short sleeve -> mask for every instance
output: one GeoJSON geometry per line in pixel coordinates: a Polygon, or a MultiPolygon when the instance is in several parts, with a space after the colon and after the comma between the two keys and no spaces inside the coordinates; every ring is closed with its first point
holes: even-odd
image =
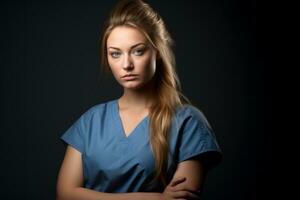
{"type": "Polygon", "coordinates": [[[84,152],[84,140],[83,136],[84,130],[84,115],[83,115],[78,119],[76,120],[60,138],[64,143],[69,145],[71,146],[82,153],[84,152]]]}
{"type": "Polygon", "coordinates": [[[184,116],[184,120],[181,129],[179,147],[179,152],[178,161],[180,162],[191,159],[200,159],[207,168],[211,168],[216,165],[221,161],[222,157],[222,153],[220,148],[218,144],[214,133],[211,127],[206,118],[200,110],[192,106],[188,106],[185,111],[184,116]]]}

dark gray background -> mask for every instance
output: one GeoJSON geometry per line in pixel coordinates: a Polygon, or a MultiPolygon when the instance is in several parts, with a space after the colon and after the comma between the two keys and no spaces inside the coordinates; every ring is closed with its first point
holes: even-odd
{"type": "MultiPolygon", "coordinates": [[[[104,19],[116,1],[77,1],[63,0],[59,2],[45,1],[0,2],[1,28],[0,70],[1,76],[1,123],[0,146],[1,156],[0,199],[26,199],[51,200],[55,198],[55,187],[58,170],[64,155],[64,147],[59,139],[63,132],[85,111],[92,106],[121,96],[121,89],[113,78],[101,76],[98,54],[98,39],[104,19]]],[[[234,200],[257,199],[269,196],[272,172],[271,161],[272,150],[271,125],[271,74],[270,70],[271,54],[269,29],[273,24],[269,21],[272,17],[265,2],[231,0],[227,1],[218,0],[196,1],[166,1],[150,0],[150,4],[162,15],[176,43],[177,68],[184,92],[204,113],[215,131],[224,155],[224,161],[211,171],[207,179],[203,200],[226,199],[234,200]]]]}

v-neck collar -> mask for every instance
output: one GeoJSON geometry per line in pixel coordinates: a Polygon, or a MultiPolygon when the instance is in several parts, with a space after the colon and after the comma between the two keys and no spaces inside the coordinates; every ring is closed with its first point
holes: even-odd
{"type": "Polygon", "coordinates": [[[128,135],[126,135],[122,120],[121,119],[119,109],[118,99],[115,99],[113,102],[113,111],[116,121],[117,124],[116,124],[119,129],[119,131],[118,131],[123,138],[125,139],[129,139],[135,135],[135,134],[138,130],[148,119],[149,115],[145,116],[134,128],[128,135]]]}

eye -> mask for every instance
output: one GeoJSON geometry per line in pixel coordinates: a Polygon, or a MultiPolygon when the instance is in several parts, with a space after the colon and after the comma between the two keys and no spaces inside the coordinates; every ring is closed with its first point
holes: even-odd
{"type": "Polygon", "coordinates": [[[133,51],[133,54],[137,56],[140,56],[144,54],[145,50],[143,49],[137,49],[133,51]]]}
{"type": "Polygon", "coordinates": [[[110,53],[111,57],[116,58],[117,58],[122,54],[119,52],[112,52],[110,53]]]}

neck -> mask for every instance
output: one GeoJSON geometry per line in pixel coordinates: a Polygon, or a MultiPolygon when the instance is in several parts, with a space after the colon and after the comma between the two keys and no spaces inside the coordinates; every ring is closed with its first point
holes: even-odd
{"type": "Polygon", "coordinates": [[[122,96],[120,97],[119,102],[121,107],[126,108],[131,108],[139,110],[142,109],[149,109],[152,104],[154,100],[154,88],[152,84],[151,83],[141,89],[136,90],[128,89],[125,88],[122,96]]]}

